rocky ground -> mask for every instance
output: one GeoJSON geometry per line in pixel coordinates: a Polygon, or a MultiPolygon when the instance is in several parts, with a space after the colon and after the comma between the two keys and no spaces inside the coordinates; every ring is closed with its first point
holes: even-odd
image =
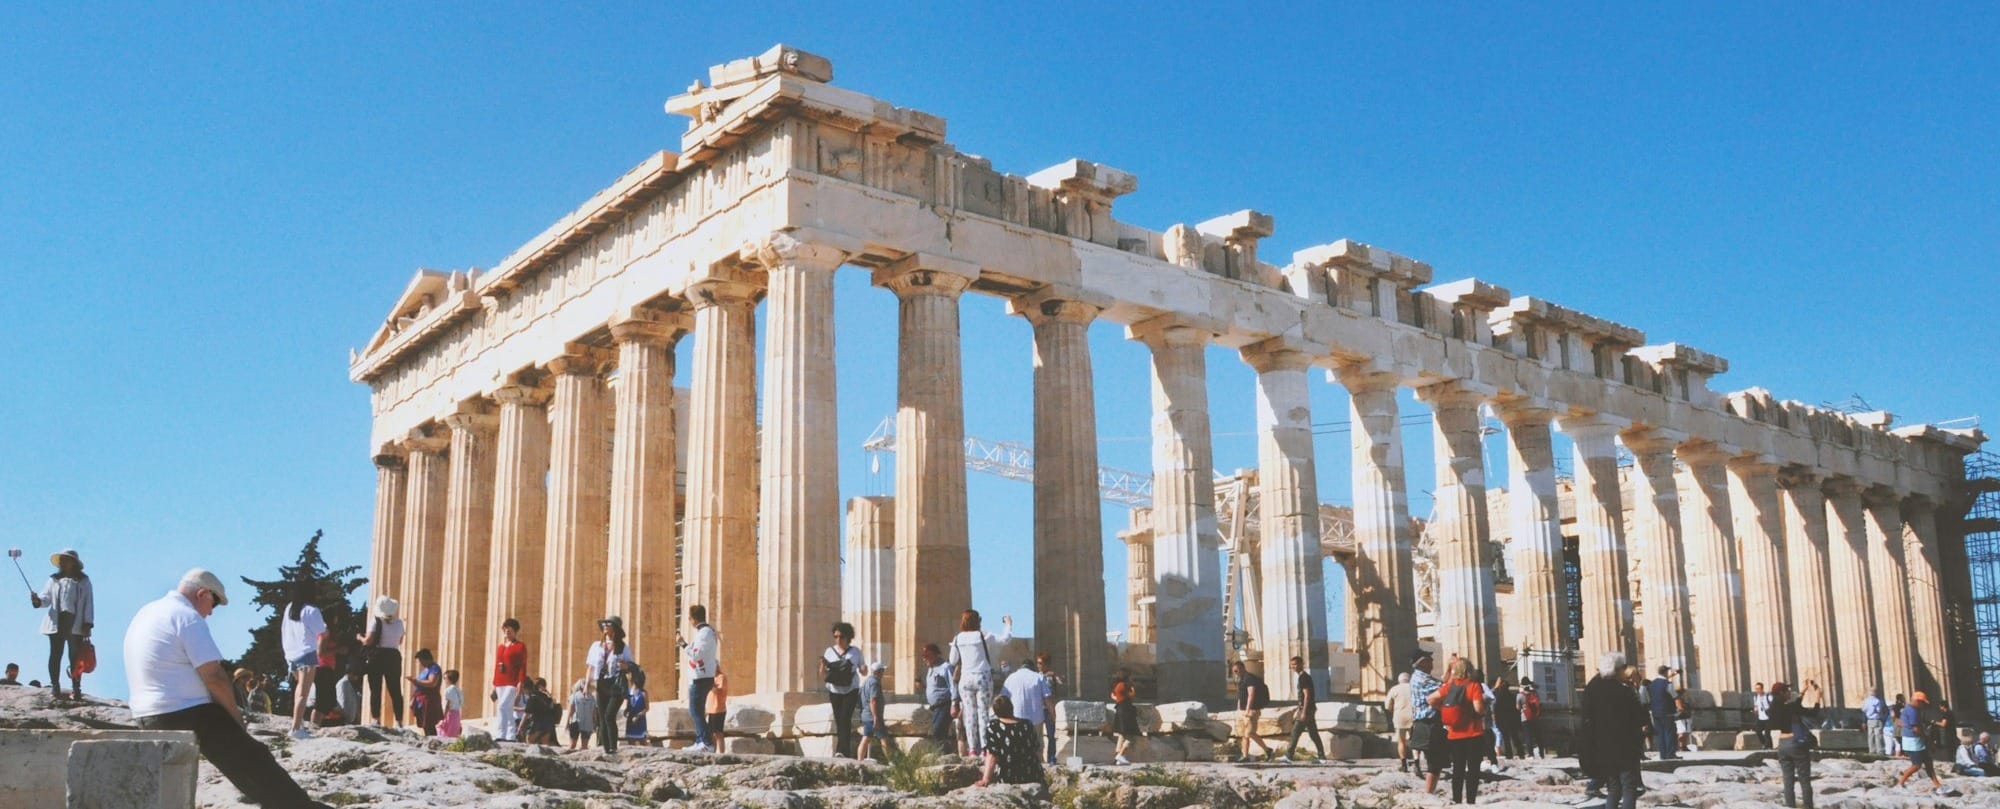
{"type": "MultiPolygon", "coordinates": [[[[477,806],[493,809],[617,809],[658,806],[841,809],[1052,806],[1133,809],[1192,807],[1425,807],[1446,805],[1446,799],[1421,795],[1421,781],[1396,771],[1393,761],[1237,765],[1201,763],[1053,770],[1049,786],[972,788],[978,770],[970,760],[911,758],[895,765],[775,756],[705,755],[650,748],[623,748],[616,756],[510,744],[498,746],[481,733],[452,743],[372,728],[323,729],[315,738],[295,742],[284,735],[285,722],[265,719],[253,728],[309,792],[332,805],[393,808],[477,806]]],[[[1652,807],[1774,806],[1780,798],[1776,764],[1763,754],[1705,753],[1670,769],[1648,769],[1640,805],[1652,807]]],[[[1887,787],[1899,763],[1836,758],[1817,764],[1819,807],[2000,807],[2000,779],[1946,779],[1962,797],[1937,796],[1929,790],[1887,787]]],[[[1586,804],[1570,760],[1552,759],[1504,765],[1483,788],[1480,805],[1514,807],[1586,804]]],[[[53,704],[44,692],[0,688],[0,729],[130,727],[130,714],[117,703],[53,704]]],[[[204,763],[199,805],[227,809],[244,806],[233,788],[204,763]]]]}

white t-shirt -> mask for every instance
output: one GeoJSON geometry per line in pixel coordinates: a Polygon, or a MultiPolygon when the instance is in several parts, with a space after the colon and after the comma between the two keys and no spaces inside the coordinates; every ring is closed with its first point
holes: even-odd
{"type": "Polygon", "coordinates": [[[824,650],[822,656],[824,662],[832,663],[844,658],[852,665],[852,678],[846,686],[837,686],[831,683],[825,683],[825,690],[830,693],[843,694],[855,692],[864,678],[868,676],[867,666],[863,655],[857,646],[849,645],[844,655],[833,647],[829,647],[824,650]]]}
{"type": "Polygon", "coordinates": [[[628,642],[623,650],[614,654],[606,642],[600,641],[592,644],[587,654],[587,681],[593,686],[598,679],[616,674],[618,669],[611,665],[613,659],[623,661],[626,670],[636,663],[632,653],[632,647],[628,642]]]}
{"type": "Polygon", "coordinates": [[[1002,684],[1003,691],[1013,704],[1013,717],[1038,725],[1046,721],[1045,700],[1052,695],[1046,677],[1037,671],[1024,667],[1011,673],[1002,684]]]}
{"type": "Polygon", "coordinates": [[[376,618],[374,624],[379,648],[392,649],[399,648],[405,632],[405,625],[399,618],[385,619],[376,618]]]}
{"type": "Polygon", "coordinates": [[[298,620],[292,619],[289,604],[284,609],[281,625],[281,641],[286,661],[294,660],[310,652],[317,653],[318,638],[327,630],[319,608],[311,605],[301,606],[298,620]]]}
{"type": "Polygon", "coordinates": [[[993,646],[1001,646],[1011,641],[1011,627],[1003,627],[1002,633],[997,636],[978,630],[961,631],[951,641],[949,652],[949,661],[959,668],[959,680],[960,684],[986,682],[990,680],[993,662],[990,658],[993,646]]]}
{"type": "Polygon", "coordinates": [[[204,619],[185,596],[176,591],[141,608],[128,627],[123,649],[130,699],[129,707],[135,718],[166,714],[213,702],[196,668],[222,659],[204,619]]]}
{"type": "Polygon", "coordinates": [[[442,696],[446,711],[458,711],[462,713],[464,697],[462,689],[456,685],[448,685],[443,689],[442,696]]]}

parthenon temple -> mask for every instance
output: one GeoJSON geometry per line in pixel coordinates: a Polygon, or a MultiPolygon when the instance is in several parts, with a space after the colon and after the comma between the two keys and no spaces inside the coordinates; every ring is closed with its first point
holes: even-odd
{"type": "MultiPolygon", "coordinates": [[[[654,154],[489,270],[419,271],[350,369],[371,391],[377,488],[371,588],[401,601],[409,639],[468,670],[488,671],[503,616],[521,620],[537,671],[562,684],[579,675],[600,615],[622,615],[657,695],[676,694],[678,608],[703,603],[724,632],[723,665],[736,695],[787,717],[821,686],[815,665],[831,622],[850,619],[895,662],[950,639],[971,596],[960,304],[967,292],[999,297],[1031,327],[1033,451],[1032,641],[1081,692],[1099,693],[1120,661],[1144,661],[1156,701],[1222,701],[1240,629],[1270,672],[1295,655],[1325,684],[1333,655],[1353,655],[1347,692],[1378,700],[1419,645],[1468,657],[1487,672],[1580,670],[1605,651],[1683,669],[1699,706],[1747,706],[1753,680],[1818,681],[1834,705],[1854,708],[1871,687],[1950,694],[1960,706],[1980,706],[1957,493],[1978,429],[1896,424],[1887,412],[1853,413],[1713,386],[1724,358],[1474,278],[1436,283],[1428,263],[1344,238],[1278,258],[1259,255],[1274,218],[1250,209],[1156,232],[1117,220],[1113,205],[1138,187],[1134,175],[1078,158],[1021,177],[952,145],[942,118],[835,86],[829,60],[783,45],[712,69],[665,109],[689,120],[678,149],[654,154]],[[841,502],[835,428],[834,275],[860,270],[898,303],[894,496],[841,502]],[[1127,531],[1129,569],[1106,571],[1094,385],[1089,329],[1116,326],[1150,353],[1152,500],[1127,531]],[[1237,494],[1256,497],[1255,529],[1219,506],[1207,382],[1211,346],[1233,349],[1254,373],[1257,455],[1237,494]],[[1308,384],[1319,371],[1348,394],[1351,453],[1315,458],[1308,384]],[[1402,393],[1431,411],[1436,479],[1405,476],[1402,393]],[[1330,644],[1322,560],[1337,553],[1348,593],[1344,651],[1330,644]],[[1352,508],[1322,508],[1317,468],[1349,463],[1352,508]],[[1486,480],[1488,416],[1505,426],[1504,490],[1486,480]],[[1227,599],[1226,544],[1256,584],[1254,599],[1227,599]],[[1130,616],[1106,616],[1106,577],[1131,576],[1130,616]],[[675,347],[692,339],[690,384],[675,388],[675,347]],[[1410,487],[1434,493],[1430,514],[1410,514],[1410,487]]],[[[894,691],[912,691],[914,664],[895,668],[894,691]]],[[[482,715],[486,688],[469,687],[467,716],[482,715]]],[[[1289,677],[1270,677],[1275,699],[1294,695],[1289,677]]]]}

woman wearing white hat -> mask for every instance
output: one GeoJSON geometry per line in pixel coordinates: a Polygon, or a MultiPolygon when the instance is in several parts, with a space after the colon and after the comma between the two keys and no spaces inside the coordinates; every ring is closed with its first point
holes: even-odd
{"type": "Polygon", "coordinates": [[[92,583],[83,572],[84,566],[75,549],[65,549],[49,558],[58,571],[50,576],[41,594],[31,594],[31,603],[36,609],[47,608],[40,631],[50,638],[48,669],[54,697],[59,700],[63,697],[60,681],[62,655],[67,647],[70,660],[71,699],[81,700],[80,682],[83,666],[80,656],[94,626],[94,601],[92,583]]]}
{"type": "Polygon", "coordinates": [[[400,645],[404,635],[404,625],[398,617],[399,603],[385,594],[376,599],[373,611],[374,615],[367,632],[359,637],[365,659],[365,669],[369,687],[370,715],[376,718],[377,723],[386,726],[401,725],[403,716],[403,698],[401,688],[402,657],[400,645]],[[390,713],[383,714],[382,697],[386,689],[390,699],[390,713]]]}

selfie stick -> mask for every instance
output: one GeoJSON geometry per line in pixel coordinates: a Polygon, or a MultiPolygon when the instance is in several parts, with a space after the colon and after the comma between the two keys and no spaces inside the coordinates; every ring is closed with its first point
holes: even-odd
{"type": "Polygon", "coordinates": [[[21,550],[17,548],[13,548],[8,551],[9,557],[13,560],[18,572],[23,580],[24,585],[32,595],[34,591],[33,585],[29,581],[20,565],[19,560],[23,554],[21,550]]]}

